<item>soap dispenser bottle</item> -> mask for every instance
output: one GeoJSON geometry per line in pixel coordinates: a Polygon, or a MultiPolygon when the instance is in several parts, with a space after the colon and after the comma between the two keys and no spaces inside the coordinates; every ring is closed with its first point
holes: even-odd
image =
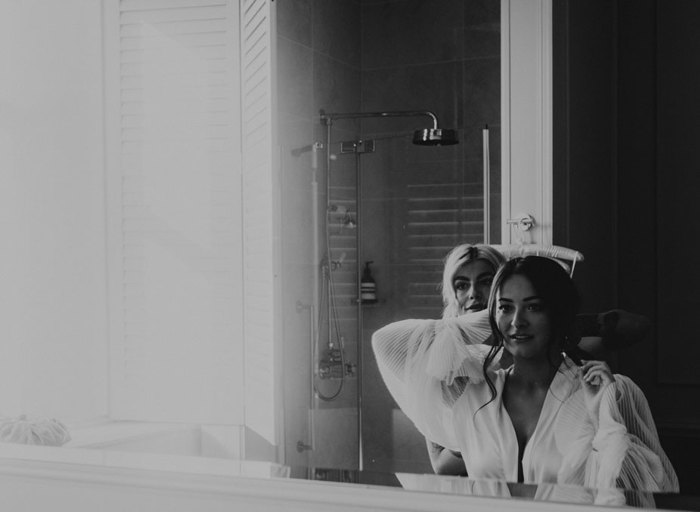
{"type": "Polygon", "coordinates": [[[374,261],[366,261],[360,285],[360,294],[361,303],[365,303],[368,304],[377,302],[376,289],[376,284],[374,279],[372,276],[370,266],[374,261]]]}

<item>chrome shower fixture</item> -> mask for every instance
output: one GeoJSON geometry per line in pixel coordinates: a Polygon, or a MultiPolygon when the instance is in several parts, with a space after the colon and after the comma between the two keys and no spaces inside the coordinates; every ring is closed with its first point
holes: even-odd
{"type": "Polygon", "coordinates": [[[433,127],[414,131],[413,144],[428,146],[432,146],[453,145],[458,143],[456,130],[439,128],[437,116],[432,111],[398,111],[376,112],[338,113],[326,113],[322,109],[320,115],[321,121],[329,126],[334,120],[341,119],[354,119],[384,117],[410,117],[427,116],[431,118],[433,122],[433,127]]]}
{"type": "Polygon", "coordinates": [[[434,146],[453,145],[458,143],[456,131],[452,129],[442,129],[435,127],[430,129],[416,130],[413,137],[413,144],[428,146],[434,146]]]}
{"type": "Polygon", "coordinates": [[[351,212],[346,212],[341,222],[342,222],[342,227],[348,229],[354,229],[358,226],[357,225],[355,220],[350,213],[351,212]]]}

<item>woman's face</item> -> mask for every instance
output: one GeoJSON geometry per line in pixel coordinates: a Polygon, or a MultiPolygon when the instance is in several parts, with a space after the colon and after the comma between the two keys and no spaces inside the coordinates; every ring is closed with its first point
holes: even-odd
{"type": "Polygon", "coordinates": [[[495,317],[497,325],[504,338],[504,346],[513,356],[527,359],[546,356],[552,335],[552,324],[548,309],[528,278],[516,274],[506,279],[496,294],[496,310],[495,317]]]}
{"type": "Polygon", "coordinates": [[[490,263],[482,259],[477,259],[461,265],[453,278],[452,284],[459,306],[460,314],[464,314],[484,310],[487,306],[487,302],[491,287],[494,275],[494,270],[490,263]]]}

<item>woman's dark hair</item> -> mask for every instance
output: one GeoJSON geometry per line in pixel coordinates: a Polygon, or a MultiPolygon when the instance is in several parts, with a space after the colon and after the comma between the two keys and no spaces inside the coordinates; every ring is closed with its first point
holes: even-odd
{"type": "Polygon", "coordinates": [[[567,272],[557,261],[550,258],[538,256],[527,256],[512,259],[507,262],[499,269],[494,278],[488,301],[489,319],[494,337],[494,343],[483,364],[483,372],[492,394],[491,402],[496,396],[495,388],[487,373],[487,369],[491,364],[504,345],[504,335],[500,332],[496,320],[496,295],[506,280],[515,275],[520,275],[529,280],[545,307],[553,327],[552,342],[557,344],[559,349],[563,351],[568,349],[569,340],[573,340],[574,322],[580,303],[580,297],[572,280],[567,272]]]}

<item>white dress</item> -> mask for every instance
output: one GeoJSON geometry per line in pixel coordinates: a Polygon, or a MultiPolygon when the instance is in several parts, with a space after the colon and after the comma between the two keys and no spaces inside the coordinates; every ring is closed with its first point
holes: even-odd
{"type": "MultiPolygon", "coordinates": [[[[462,453],[469,477],[518,481],[518,445],[514,428],[502,401],[503,389],[509,369],[488,368],[496,393],[495,399],[483,376],[483,364],[490,347],[482,344],[491,333],[487,311],[439,320],[405,320],[388,325],[375,333],[372,342],[379,368],[387,387],[400,407],[429,440],[462,453]]],[[[627,377],[615,374],[615,381],[602,390],[598,415],[590,415],[586,407],[577,367],[566,358],[552,381],[535,429],[524,450],[522,461],[524,482],[574,484],[597,488],[619,487],[652,491],[679,491],[676,475],[660,444],[648,404],[641,390],[627,377]]]]}

